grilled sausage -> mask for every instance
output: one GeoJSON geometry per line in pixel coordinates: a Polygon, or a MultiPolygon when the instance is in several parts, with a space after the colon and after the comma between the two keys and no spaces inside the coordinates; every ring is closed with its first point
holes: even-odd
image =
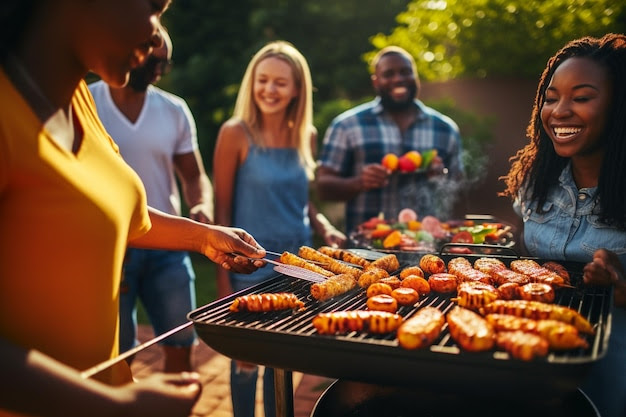
{"type": "Polygon", "coordinates": [[[500,259],[484,257],[477,259],[474,263],[474,268],[490,276],[492,284],[499,286],[511,282],[523,285],[530,282],[529,277],[519,273],[515,272],[508,268],[506,266],[500,259]]]}
{"type": "Polygon", "coordinates": [[[392,313],[396,312],[398,308],[398,303],[395,298],[390,295],[381,294],[368,298],[366,303],[369,310],[384,311],[392,313]]]}
{"type": "Polygon", "coordinates": [[[322,246],[318,250],[322,253],[335,259],[343,261],[352,264],[358,265],[364,268],[367,267],[371,262],[349,251],[328,246],[322,246]]]}
{"type": "Polygon", "coordinates": [[[356,280],[361,275],[361,270],[350,266],[338,261],[333,258],[307,246],[301,246],[297,255],[304,259],[323,263],[323,268],[328,270],[336,274],[342,274],[346,273],[352,275],[356,280]]]}
{"type": "Polygon", "coordinates": [[[552,261],[549,261],[542,264],[543,267],[558,274],[558,275],[564,279],[565,284],[570,284],[570,277],[569,273],[566,268],[562,265],[556,262],[552,261]]]}
{"type": "Polygon", "coordinates": [[[312,284],[310,290],[311,295],[317,300],[324,301],[345,293],[356,287],[357,284],[355,279],[350,274],[339,274],[341,275],[336,275],[323,282],[312,284]]]}
{"type": "Polygon", "coordinates": [[[281,254],[279,261],[283,263],[289,265],[297,266],[320,274],[327,277],[331,277],[335,275],[334,273],[319,266],[311,263],[303,259],[296,255],[286,251],[281,254]]]}
{"type": "Polygon", "coordinates": [[[389,277],[389,273],[384,269],[373,267],[371,267],[362,272],[358,280],[358,285],[363,288],[367,288],[374,283],[380,281],[381,278],[389,277]]]}
{"type": "Polygon", "coordinates": [[[571,324],[583,333],[594,334],[593,326],[581,315],[576,311],[570,308],[564,306],[553,304],[549,304],[536,301],[516,300],[496,300],[480,309],[483,315],[495,313],[516,315],[514,316],[529,318],[537,320],[544,319],[552,319],[571,324]]]}
{"type": "Polygon", "coordinates": [[[540,301],[546,303],[550,303],[554,302],[555,296],[554,289],[550,285],[543,283],[535,282],[537,283],[529,283],[519,287],[518,290],[519,298],[530,301],[540,301]]]}
{"type": "Polygon", "coordinates": [[[492,326],[482,317],[478,314],[466,308],[456,306],[447,314],[446,319],[451,336],[463,349],[470,351],[482,351],[489,350],[494,346],[495,340],[495,332],[492,326]]]}
{"type": "Polygon", "coordinates": [[[399,269],[400,267],[399,261],[395,254],[388,254],[370,263],[365,269],[366,270],[373,268],[378,268],[383,269],[389,273],[391,273],[399,269]]]}
{"type": "Polygon", "coordinates": [[[519,298],[519,294],[518,290],[520,285],[514,282],[507,282],[497,287],[498,299],[507,300],[513,300],[519,298]]]}
{"type": "Polygon", "coordinates": [[[492,281],[490,276],[483,272],[473,268],[472,264],[465,258],[458,257],[449,261],[448,266],[448,272],[456,276],[459,283],[469,281],[481,282],[487,284],[491,284],[492,281]]]}
{"type": "Polygon", "coordinates": [[[370,333],[380,334],[394,332],[401,324],[403,320],[401,315],[380,311],[365,311],[354,310],[350,311],[341,311],[325,313],[321,313],[314,317],[312,322],[318,333],[323,334],[330,334],[345,333],[355,331],[366,331],[370,333]]]}
{"type": "Polygon", "coordinates": [[[447,273],[439,273],[430,275],[428,279],[428,283],[432,291],[439,293],[448,293],[455,292],[457,288],[457,280],[455,275],[447,273]]]}
{"type": "Polygon", "coordinates": [[[406,287],[401,287],[393,290],[390,295],[395,298],[398,304],[402,306],[413,305],[418,301],[420,295],[419,292],[412,288],[406,287]]]}
{"type": "Polygon", "coordinates": [[[429,346],[438,338],[445,321],[443,313],[438,309],[434,307],[424,307],[417,311],[417,313],[402,323],[397,332],[397,336],[400,346],[406,349],[417,349],[429,346]]]}
{"type": "Polygon", "coordinates": [[[425,273],[432,274],[445,272],[446,268],[445,262],[439,257],[435,255],[431,254],[426,254],[421,257],[419,264],[419,266],[425,273]]]}
{"type": "Polygon", "coordinates": [[[524,331],[503,331],[496,334],[496,342],[497,346],[507,351],[512,357],[526,361],[531,361],[537,356],[546,356],[548,352],[548,342],[543,338],[535,334],[523,332],[524,331]]]}
{"type": "Polygon", "coordinates": [[[252,294],[236,297],[230,307],[230,311],[237,312],[241,311],[260,312],[265,312],[291,309],[300,310],[304,309],[304,303],[298,299],[296,295],[292,293],[263,293],[259,294],[252,294]]]}

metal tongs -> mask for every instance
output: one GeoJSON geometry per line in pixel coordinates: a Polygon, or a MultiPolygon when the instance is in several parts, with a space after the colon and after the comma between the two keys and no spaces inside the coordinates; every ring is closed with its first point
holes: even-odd
{"type": "MultiPolygon", "coordinates": [[[[322,282],[327,280],[327,277],[318,273],[298,266],[285,264],[281,262],[264,257],[260,259],[254,258],[247,258],[253,261],[260,260],[274,265],[273,270],[281,274],[317,283],[322,282]]],[[[267,254],[280,257],[280,253],[265,250],[267,254]]],[[[321,262],[306,260],[309,262],[319,264],[321,262]]],[[[233,254],[237,256],[244,256],[240,254],[233,254]]]]}

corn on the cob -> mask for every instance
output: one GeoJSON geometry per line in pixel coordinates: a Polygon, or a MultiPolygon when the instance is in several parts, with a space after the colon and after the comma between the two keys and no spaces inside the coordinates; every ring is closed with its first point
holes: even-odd
{"type": "Polygon", "coordinates": [[[516,300],[496,300],[479,309],[483,315],[495,313],[516,315],[514,316],[529,318],[537,320],[542,319],[552,319],[571,324],[583,333],[594,334],[593,326],[581,315],[576,311],[570,308],[564,306],[553,304],[548,304],[536,301],[516,300]]]}
{"type": "Polygon", "coordinates": [[[353,331],[366,331],[372,333],[380,334],[393,332],[399,327],[403,320],[401,315],[380,311],[365,311],[353,310],[351,311],[342,311],[326,313],[321,313],[313,318],[313,325],[319,334],[330,334],[345,333],[353,331]]]}
{"type": "Polygon", "coordinates": [[[456,306],[447,314],[446,319],[451,336],[463,349],[470,351],[484,351],[493,348],[495,341],[495,332],[492,326],[486,320],[478,314],[468,309],[456,306]]]}
{"type": "Polygon", "coordinates": [[[357,265],[366,268],[371,262],[355,254],[346,250],[335,248],[328,246],[322,246],[318,250],[322,253],[333,258],[349,263],[357,265]]]}
{"type": "Polygon", "coordinates": [[[339,274],[341,275],[336,275],[323,282],[312,284],[310,290],[311,295],[316,299],[320,301],[324,301],[337,296],[343,294],[356,287],[357,284],[355,278],[348,274],[339,274]]]}
{"type": "Polygon", "coordinates": [[[441,273],[446,271],[446,266],[444,261],[439,257],[435,255],[431,254],[426,254],[421,257],[419,264],[419,267],[425,272],[429,274],[441,273]]]}
{"type": "Polygon", "coordinates": [[[566,350],[578,348],[587,348],[588,344],[586,340],[580,336],[578,330],[572,325],[552,319],[538,320],[529,319],[506,314],[488,314],[486,318],[496,331],[521,331],[533,333],[539,335],[548,341],[550,348],[556,350],[566,350]]]}
{"type": "Polygon", "coordinates": [[[352,275],[356,280],[361,275],[361,270],[350,266],[338,261],[333,258],[307,246],[302,246],[299,248],[298,255],[302,258],[308,260],[320,262],[323,264],[322,267],[336,274],[342,274],[346,273],[352,275]]]}
{"type": "Polygon", "coordinates": [[[298,299],[296,295],[292,293],[263,293],[259,294],[253,294],[237,297],[230,306],[230,310],[236,312],[240,311],[263,312],[276,311],[290,309],[300,310],[304,308],[304,303],[298,299]]]}
{"type": "Polygon", "coordinates": [[[417,349],[429,346],[438,338],[445,321],[443,313],[438,309],[434,307],[425,307],[417,311],[417,313],[402,323],[398,330],[397,336],[400,346],[406,349],[417,349]]]}
{"type": "Polygon", "coordinates": [[[496,342],[497,346],[505,350],[515,358],[527,361],[533,360],[537,356],[546,356],[548,352],[548,343],[545,339],[538,335],[521,331],[503,331],[496,334],[496,342]]]}

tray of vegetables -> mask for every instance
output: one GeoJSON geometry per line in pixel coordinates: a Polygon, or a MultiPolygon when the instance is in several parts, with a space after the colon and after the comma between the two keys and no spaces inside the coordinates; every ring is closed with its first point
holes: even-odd
{"type": "Polygon", "coordinates": [[[479,247],[500,247],[512,248],[515,244],[515,231],[513,226],[488,215],[466,215],[464,219],[441,220],[433,216],[425,216],[419,219],[412,209],[403,209],[395,219],[387,219],[380,215],[361,224],[356,231],[349,235],[351,247],[369,249],[387,252],[421,252],[426,253],[439,252],[445,244],[447,252],[466,253],[475,253],[479,247]]]}

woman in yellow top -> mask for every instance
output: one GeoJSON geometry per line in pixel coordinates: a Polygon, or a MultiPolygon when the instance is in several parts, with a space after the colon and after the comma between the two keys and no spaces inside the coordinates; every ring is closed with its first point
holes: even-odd
{"type": "Polygon", "coordinates": [[[132,384],[125,362],[98,376],[101,381],[83,380],[78,372],[118,355],[118,295],[123,256],[126,246],[198,251],[227,269],[249,273],[264,263],[228,255],[233,252],[260,259],[266,252],[243,230],[202,224],[183,218],[170,216],[147,207],[144,187],[135,173],[123,162],[117,148],[101,124],[83,78],[91,70],[111,85],[124,86],[130,70],[141,63],[154,47],[160,45],[159,20],[170,0],[28,0],[7,0],[0,20],[0,223],[0,364],[2,383],[0,394],[0,415],[134,415],[167,416],[188,415],[200,392],[196,374],[156,375],[132,384]]]}

